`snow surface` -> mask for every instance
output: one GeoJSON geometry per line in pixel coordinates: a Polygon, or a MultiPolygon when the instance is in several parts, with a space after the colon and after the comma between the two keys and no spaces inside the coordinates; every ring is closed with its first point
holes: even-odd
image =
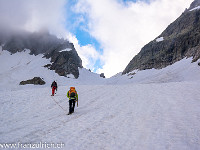
{"type": "Polygon", "coordinates": [[[70,48],[66,48],[68,49],[60,50],[59,52],[69,51],[73,50],[70,48]]]}
{"type": "Polygon", "coordinates": [[[198,81],[200,80],[200,75],[199,77],[200,71],[200,67],[198,66],[198,62],[192,63],[192,58],[186,58],[182,60],[173,64],[162,69],[153,69],[143,70],[141,71],[135,70],[123,76],[122,77],[119,73],[118,76],[115,76],[108,80],[107,83],[124,84],[131,84],[140,83],[144,84],[155,83],[159,83],[176,82],[180,82],[189,81],[193,82],[198,81]]]}
{"type": "Polygon", "coordinates": [[[198,6],[194,8],[188,11],[192,11],[200,9],[200,6],[198,6]]]}
{"type": "Polygon", "coordinates": [[[34,77],[38,77],[36,76],[43,78],[46,83],[47,84],[42,87],[49,86],[50,86],[53,80],[57,81],[59,85],[78,84],[81,82],[84,84],[86,84],[89,82],[94,84],[99,83],[105,79],[99,77],[99,75],[98,74],[90,73],[87,69],[83,68],[79,69],[81,76],[78,80],[74,79],[74,77],[72,74],[68,75],[68,78],[60,76],[53,71],[43,67],[46,65],[46,64],[51,64],[50,59],[41,58],[44,56],[42,55],[29,55],[30,51],[20,52],[11,55],[9,52],[4,50],[5,51],[0,51],[0,90],[6,90],[11,88],[14,89],[29,88],[36,87],[32,85],[20,86],[19,83],[24,80],[32,79],[34,77]],[[89,73],[91,78],[88,78],[89,73]],[[92,77],[93,81],[90,81],[92,77]],[[75,80],[70,80],[73,79],[75,80]]]}
{"type": "Polygon", "coordinates": [[[200,68],[197,62],[191,63],[192,58],[184,59],[172,65],[160,70],[153,69],[141,71],[135,70],[133,72],[122,76],[119,74],[109,79],[100,78],[98,74],[90,72],[86,69],[80,69],[80,77],[77,79],[62,77],[42,66],[51,62],[49,60],[42,58],[42,55],[29,55],[27,51],[11,55],[6,50],[0,53],[0,93],[0,149],[2,143],[37,143],[41,142],[52,143],[65,143],[64,150],[164,150],[199,150],[200,148],[200,88],[199,84],[200,80],[200,68]],[[75,113],[68,117],[68,101],[66,94],[70,86],[75,86],[79,96],[79,107],[75,107],[75,113]],[[18,85],[21,80],[33,78],[31,77],[38,76],[43,77],[47,84],[42,86],[27,85],[23,86],[18,85]],[[50,83],[55,79],[58,83],[58,90],[55,96],[51,97],[51,92],[50,83]]]}
{"type": "Polygon", "coordinates": [[[162,37],[159,38],[158,39],[157,37],[156,42],[160,42],[164,40],[164,38],[162,37]]]}

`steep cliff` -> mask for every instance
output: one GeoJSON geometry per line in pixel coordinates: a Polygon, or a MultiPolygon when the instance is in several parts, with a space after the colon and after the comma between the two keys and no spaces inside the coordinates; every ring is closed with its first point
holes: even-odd
{"type": "Polygon", "coordinates": [[[30,49],[30,54],[38,55],[39,54],[43,54],[45,58],[50,58],[52,63],[53,64],[48,64],[45,66],[52,70],[55,70],[55,72],[62,76],[66,76],[69,74],[73,74],[75,78],[79,78],[79,74],[78,67],[82,68],[82,61],[78,55],[75,49],[73,44],[66,40],[57,38],[56,36],[49,34],[46,30],[45,32],[41,32],[31,33],[22,31],[20,32],[16,32],[5,36],[6,34],[5,33],[0,35],[0,43],[3,44],[3,50],[7,50],[13,53],[19,52],[24,50],[25,49],[30,49]]]}
{"type": "Polygon", "coordinates": [[[168,26],[164,32],[159,36],[155,39],[143,47],[139,53],[133,58],[123,72],[123,74],[129,73],[133,70],[137,69],[142,70],[154,68],[158,69],[161,68],[165,67],[174,63],[184,58],[185,57],[193,57],[193,61],[199,60],[200,56],[200,10],[198,6],[200,5],[200,0],[195,0],[191,5],[189,9],[184,12],[181,16],[168,26]]]}

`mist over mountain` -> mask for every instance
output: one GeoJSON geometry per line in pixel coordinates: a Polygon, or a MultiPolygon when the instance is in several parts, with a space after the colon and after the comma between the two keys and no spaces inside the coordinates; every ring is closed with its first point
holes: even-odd
{"type": "MultiPolygon", "coordinates": [[[[62,39],[58,39],[56,36],[49,34],[49,32],[45,30],[46,31],[35,32],[33,33],[24,31],[20,30],[22,31],[15,31],[12,33],[8,33],[7,31],[2,34],[0,34],[0,41],[2,45],[3,43],[3,49],[5,49],[13,53],[19,52],[24,50],[25,48],[31,50],[31,53],[37,55],[37,54],[46,53],[49,51],[51,51],[60,45],[65,45],[72,48],[72,42],[71,44],[66,40],[62,39]]],[[[62,50],[62,47],[61,48],[62,50]]]]}
{"type": "Polygon", "coordinates": [[[79,75],[78,67],[82,67],[82,62],[75,49],[73,44],[66,40],[58,38],[56,37],[66,37],[67,32],[65,24],[66,16],[65,17],[66,5],[67,1],[63,0],[56,1],[46,0],[36,0],[32,1],[18,0],[0,0],[0,44],[3,50],[7,50],[13,53],[20,52],[26,49],[30,49],[30,53],[35,55],[42,54],[47,58],[51,58],[51,64],[48,64],[45,66],[62,76],[66,76],[69,74],[73,74],[76,79],[79,75]]]}
{"type": "Polygon", "coordinates": [[[198,6],[200,6],[200,0],[195,0],[185,12],[165,29],[157,38],[150,42],[142,48],[140,52],[133,58],[123,72],[123,74],[129,73],[130,72],[136,69],[142,70],[154,68],[159,69],[165,67],[174,63],[186,57],[193,57],[193,61],[199,60],[200,56],[200,10],[198,6]]]}
{"type": "Polygon", "coordinates": [[[52,64],[47,64],[47,67],[52,70],[55,70],[55,72],[62,76],[66,76],[69,74],[73,74],[75,78],[78,78],[79,74],[78,67],[82,67],[82,61],[78,55],[74,47],[73,43],[71,43],[67,40],[57,38],[55,35],[50,34],[47,30],[43,30],[38,32],[33,32],[33,33],[25,31],[15,30],[10,31],[6,30],[5,31],[1,30],[0,39],[0,43],[2,46],[3,50],[7,50],[12,53],[20,52],[26,50],[24,49],[28,49],[30,50],[30,54],[39,55],[37,54],[42,54],[47,58],[51,58],[51,60],[52,64]]]}

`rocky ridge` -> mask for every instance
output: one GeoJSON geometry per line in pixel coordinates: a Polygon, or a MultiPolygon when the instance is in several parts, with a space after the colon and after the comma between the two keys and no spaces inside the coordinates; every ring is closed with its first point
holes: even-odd
{"type": "Polygon", "coordinates": [[[3,36],[6,34],[1,34],[0,37],[0,42],[3,46],[3,50],[7,50],[12,53],[20,52],[24,50],[24,49],[28,49],[31,51],[30,54],[38,55],[39,54],[43,54],[45,58],[50,58],[51,60],[51,64],[46,65],[49,69],[53,70],[61,76],[66,76],[69,74],[73,74],[75,78],[79,78],[79,72],[78,67],[82,68],[82,61],[78,55],[78,54],[75,49],[73,44],[66,40],[57,38],[56,36],[49,34],[50,33],[46,31],[44,32],[38,32],[32,33],[21,31],[8,36],[3,36]]]}
{"type": "Polygon", "coordinates": [[[200,5],[200,0],[195,0],[190,6],[190,8],[185,11],[181,16],[172,23],[155,39],[143,47],[139,53],[133,58],[125,69],[122,74],[125,74],[130,72],[136,69],[142,70],[154,68],[159,69],[165,67],[174,63],[186,57],[193,57],[193,61],[197,61],[200,57],[200,9],[193,9],[200,5]]]}

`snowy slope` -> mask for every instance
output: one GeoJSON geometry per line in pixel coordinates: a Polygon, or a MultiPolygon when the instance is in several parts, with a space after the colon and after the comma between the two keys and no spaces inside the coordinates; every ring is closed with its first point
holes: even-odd
{"type": "Polygon", "coordinates": [[[138,71],[140,70],[135,70],[125,75],[121,76],[120,72],[118,75],[114,76],[110,79],[109,79],[108,83],[124,84],[137,83],[141,83],[145,84],[152,83],[161,83],[174,82],[193,81],[200,81],[200,67],[198,64],[200,61],[199,61],[192,63],[192,58],[186,58],[179,61],[177,62],[172,65],[165,67],[167,68],[159,69],[153,69],[138,71]]]}
{"type": "Polygon", "coordinates": [[[1,112],[0,125],[0,143],[38,143],[42,141],[48,143],[52,142],[57,143],[61,142],[65,143],[64,149],[69,150],[82,150],[95,149],[100,150],[104,149],[109,150],[130,150],[134,149],[141,150],[163,150],[167,149],[176,150],[198,150],[200,147],[200,126],[200,95],[198,83],[183,82],[181,83],[145,84],[113,85],[96,85],[98,86],[81,85],[76,87],[79,94],[79,107],[75,109],[75,113],[71,116],[67,116],[68,104],[66,94],[68,87],[59,87],[59,91],[53,99],[50,95],[50,89],[46,87],[25,90],[9,91],[0,92],[1,103],[0,114],[1,112]],[[60,105],[59,107],[56,102],[60,105]]]}
{"type": "Polygon", "coordinates": [[[192,11],[200,9],[200,6],[198,6],[194,8],[189,11],[192,11]]]}
{"type": "Polygon", "coordinates": [[[65,143],[64,150],[131,150],[200,150],[200,93],[199,80],[200,68],[197,62],[191,64],[191,58],[184,59],[172,65],[160,70],[155,69],[140,71],[135,70],[131,72],[136,74],[122,76],[119,74],[109,79],[100,78],[98,74],[92,73],[84,69],[80,69],[80,78],[76,80],[57,76],[54,72],[42,67],[50,61],[41,57],[43,56],[32,56],[25,52],[11,55],[5,51],[0,51],[0,93],[0,150],[7,143],[13,143],[16,148],[22,143],[26,144],[31,143],[65,143]],[[68,117],[68,102],[66,94],[71,85],[75,85],[79,95],[79,107],[75,109],[75,113],[68,117]],[[18,83],[22,80],[28,79],[36,76],[41,76],[48,84],[41,86],[19,86],[18,83]],[[56,95],[51,97],[50,83],[56,78],[59,87],[56,95]]]}
{"type": "MultiPolygon", "coordinates": [[[[93,73],[89,72],[86,68],[79,69],[80,73],[81,74],[79,79],[78,80],[74,79],[73,75],[69,75],[70,78],[68,78],[60,76],[53,71],[50,70],[44,67],[46,64],[50,64],[51,63],[49,59],[41,58],[44,56],[42,55],[29,55],[30,50],[27,50],[23,52],[19,52],[11,55],[8,51],[2,51],[0,46],[0,90],[11,89],[9,88],[15,89],[19,89],[24,88],[24,86],[20,86],[19,83],[24,80],[32,79],[34,77],[38,77],[36,76],[43,78],[46,83],[47,84],[43,86],[50,86],[53,80],[57,81],[59,85],[64,85],[85,84],[100,84],[105,81],[102,77],[101,79],[98,74],[93,73]],[[87,77],[90,76],[90,78],[87,77]]],[[[26,85],[25,88],[30,87],[34,87],[31,85],[26,85]]]]}
{"type": "Polygon", "coordinates": [[[106,79],[99,77],[99,74],[93,73],[84,68],[79,68],[80,75],[78,79],[74,79],[73,75],[69,75],[69,78],[64,77],[60,76],[53,71],[43,67],[51,61],[48,59],[43,58],[42,59],[43,55],[29,55],[29,51],[22,52],[11,55],[8,51],[0,51],[0,90],[7,89],[18,89],[32,87],[36,87],[31,85],[21,86],[18,84],[23,80],[27,80],[37,76],[42,77],[47,84],[42,87],[50,86],[50,85],[54,79],[58,82],[59,86],[64,85],[94,85],[115,84],[119,84],[142,83],[159,83],[174,82],[189,81],[193,81],[200,80],[200,67],[198,66],[198,62],[192,63],[192,58],[184,59],[172,65],[165,68],[159,70],[155,69],[144,70],[142,71],[135,70],[128,74],[121,76],[120,73],[110,79],[106,79]]]}

